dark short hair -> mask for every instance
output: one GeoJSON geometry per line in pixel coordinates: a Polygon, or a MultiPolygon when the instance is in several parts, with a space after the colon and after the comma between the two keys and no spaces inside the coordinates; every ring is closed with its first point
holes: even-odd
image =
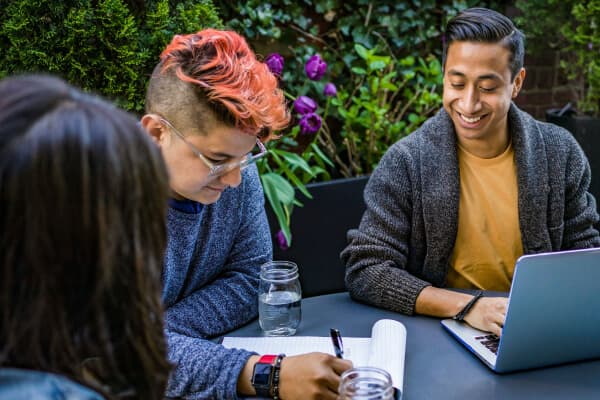
{"type": "Polygon", "coordinates": [[[168,176],[159,149],[142,130],[133,116],[96,97],[86,94],[56,78],[36,75],[28,75],[0,80],[0,365],[59,373],[94,389],[111,399],[128,392],[135,398],[162,399],[170,368],[166,358],[166,346],[163,330],[163,313],[160,297],[163,254],[166,243],[165,223],[168,192],[168,176]]]}
{"type": "Polygon", "coordinates": [[[469,41],[489,43],[499,43],[509,50],[511,55],[509,60],[511,73],[511,79],[514,79],[523,66],[524,60],[524,35],[515,26],[509,18],[495,11],[484,8],[470,8],[460,12],[448,22],[444,35],[442,64],[445,68],[448,47],[452,42],[459,41],[469,41]]]}

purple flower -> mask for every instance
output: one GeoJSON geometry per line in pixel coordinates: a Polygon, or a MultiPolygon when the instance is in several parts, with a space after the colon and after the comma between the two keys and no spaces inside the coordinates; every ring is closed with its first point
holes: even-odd
{"type": "Polygon", "coordinates": [[[593,49],[593,45],[590,41],[590,43],[588,43],[588,50],[592,50],[593,49]]]}
{"type": "Polygon", "coordinates": [[[284,62],[284,58],[278,53],[270,53],[266,58],[264,62],[265,62],[271,72],[277,76],[281,76],[282,70],[283,72],[284,62]]]}
{"type": "Polygon", "coordinates": [[[325,84],[323,94],[326,96],[330,97],[334,97],[337,95],[337,91],[336,87],[332,82],[325,84]]]}
{"type": "Polygon", "coordinates": [[[320,116],[314,113],[310,113],[303,115],[299,122],[300,129],[300,133],[306,135],[310,134],[314,134],[319,131],[321,127],[322,121],[320,116]]]}
{"type": "Polygon", "coordinates": [[[317,108],[317,104],[314,100],[307,96],[299,96],[293,103],[294,110],[300,114],[304,115],[306,114],[313,113],[317,108]]]}
{"type": "Polygon", "coordinates": [[[278,245],[281,250],[287,250],[289,247],[288,243],[282,230],[279,230],[276,235],[276,241],[278,245]]]}
{"type": "Polygon", "coordinates": [[[325,61],[317,54],[309,58],[305,65],[305,71],[308,78],[312,80],[317,81],[321,79],[325,73],[327,69],[327,65],[325,61]]]}

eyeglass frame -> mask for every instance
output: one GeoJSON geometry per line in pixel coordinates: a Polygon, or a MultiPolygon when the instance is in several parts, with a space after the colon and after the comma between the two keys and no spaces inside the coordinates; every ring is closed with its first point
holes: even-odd
{"type": "Polygon", "coordinates": [[[163,117],[159,117],[160,122],[164,124],[176,134],[193,152],[196,156],[202,160],[209,170],[209,177],[216,177],[221,176],[233,170],[238,168],[242,171],[254,163],[259,159],[263,157],[269,152],[261,141],[257,137],[256,144],[259,148],[260,152],[256,154],[248,153],[239,161],[231,162],[227,162],[220,164],[216,164],[207,159],[198,148],[197,148],[185,138],[185,135],[175,128],[172,123],[163,117]]]}

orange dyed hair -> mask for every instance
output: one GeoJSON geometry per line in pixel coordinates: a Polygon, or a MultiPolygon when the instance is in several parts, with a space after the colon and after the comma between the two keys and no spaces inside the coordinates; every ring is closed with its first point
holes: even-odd
{"type": "Polygon", "coordinates": [[[176,35],[160,56],[162,65],[161,74],[173,69],[180,80],[196,85],[201,88],[210,106],[220,114],[226,113],[236,127],[247,133],[256,134],[280,130],[286,127],[290,119],[283,93],[278,87],[278,82],[265,63],[258,61],[254,53],[249,47],[245,39],[235,32],[210,29],[206,29],[194,34],[176,35]]]}

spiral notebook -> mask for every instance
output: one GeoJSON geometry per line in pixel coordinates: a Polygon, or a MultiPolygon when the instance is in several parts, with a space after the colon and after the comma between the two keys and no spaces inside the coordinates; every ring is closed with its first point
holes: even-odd
{"type": "MultiPolygon", "coordinates": [[[[377,367],[385,370],[391,375],[393,385],[397,390],[397,398],[401,395],[403,386],[405,351],[406,347],[406,329],[402,323],[394,320],[384,319],[378,321],[372,326],[371,337],[349,337],[343,336],[344,358],[351,360],[354,366],[368,366],[377,367]]],[[[260,354],[274,354],[283,353],[290,356],[313,352],[320,352],[334,354],[331,338],[327,336],[254,337],[237,337],[225,336],[222,343],[226,348],[240,348],[256,352],[260,354]]]]}

